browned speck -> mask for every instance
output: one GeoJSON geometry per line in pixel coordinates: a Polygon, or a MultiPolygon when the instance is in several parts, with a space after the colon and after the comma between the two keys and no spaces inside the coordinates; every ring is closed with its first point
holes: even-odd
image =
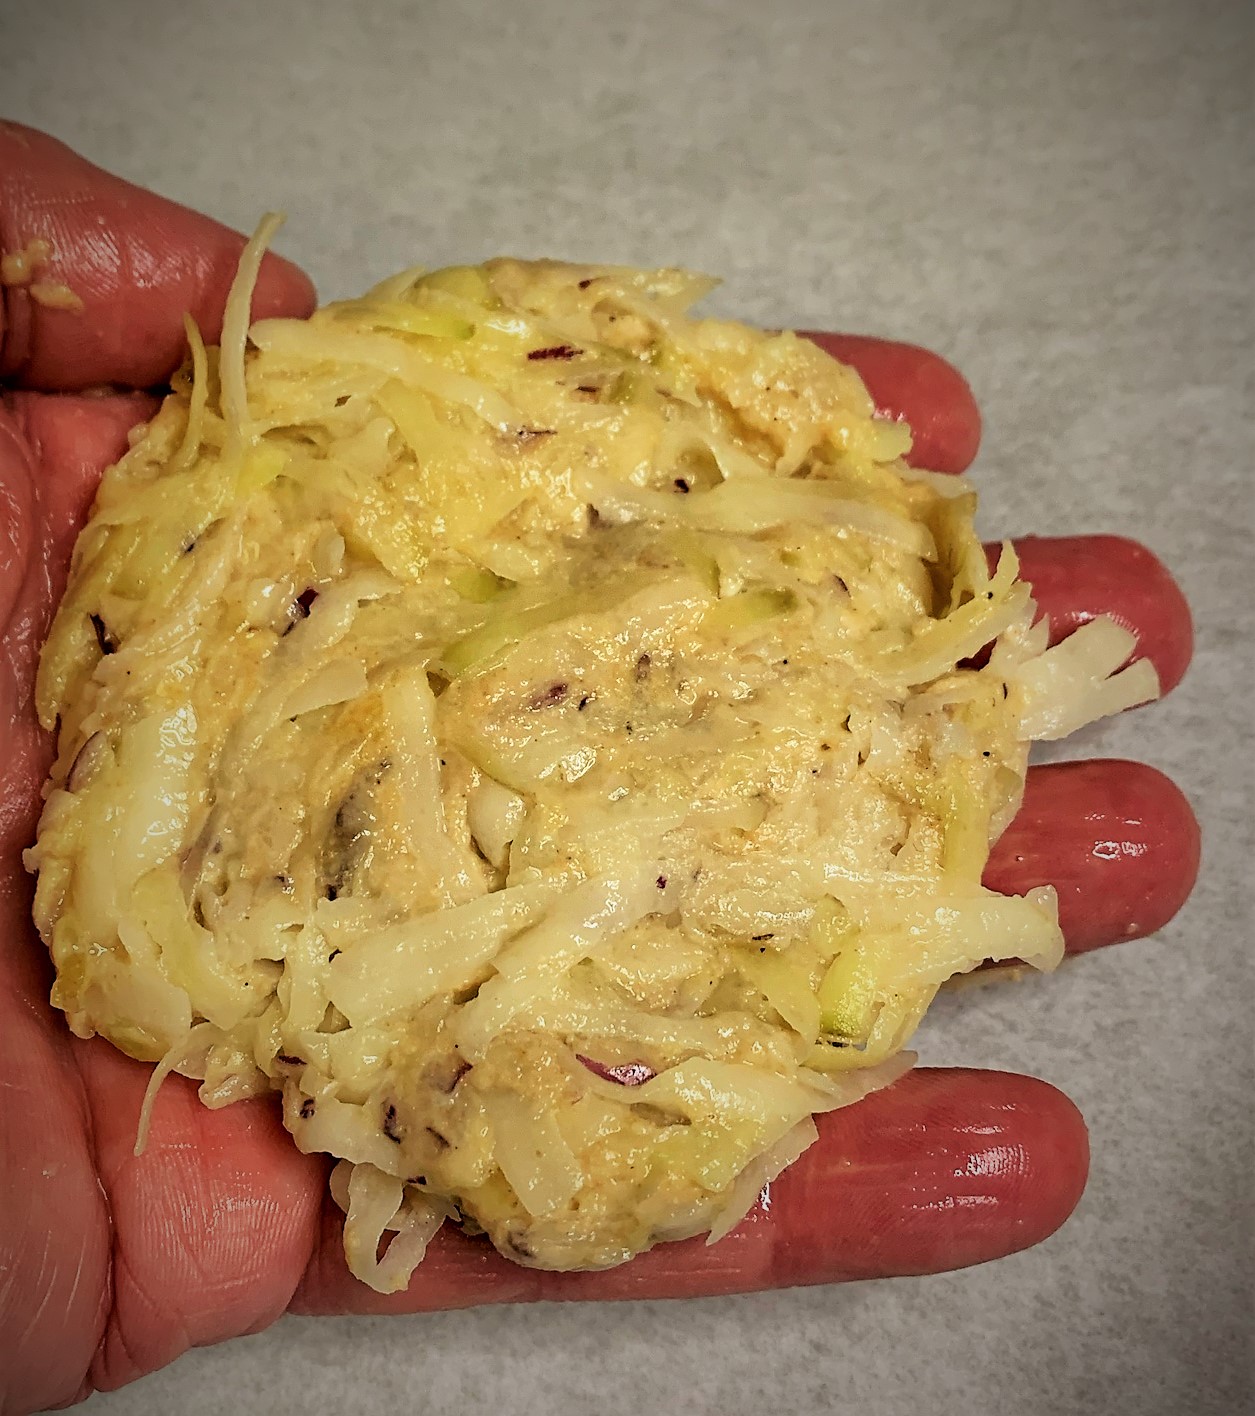
{"type": "Polygon", "coordinates": [[[401,1144],[402,1138],[398,1126],[397,1107],[389,1103],[385,1109],[382,1127],[384,1133],[393,1143],[401,1144]]]}
{"type": "Polygon", "coordinates": [[[570,344],[560,344],[530,351],[526,354],[529,361],[555,360],[569,360],[578,356],[582,351],[570,344]]]}
{"type": "Polygon", "coordinates": [[[535,1251],[531,1244],[520,1234],[515,1232],[512,1227],[506,1233],[504,1240],[505,1246],[519,1258],[529,1258],[534,1257],[535,1251]]]}
{"type": "Polygon", "coordinates": [[[471,1064],[461,1059],[457,1059],[451,1072],[446,1079],[439,1084],[442,1090],[447,1094],[452,1093],[463,1076],[471,1070],[471,1064]]]}
{"type": "Polygon", "coordinates": [[[558,681],[551,684],[545,688],[534,693],[529,702],[529,707],[534,710],[538,710],[559,704],[566,699],[569,690],[567,682],[558,681]]]}
{"type": "Polygon", "coordinates": [[[67,788],[71,793],[79,790],[91,777],[107,747],[107,736],[101,729],[90,735],[77,752],[67,776],[66,783],[67,788]]]}
{"type": "Polygon", "coordinates": [[[117,644],[100,615],[93,612],[89,616],[98,644],[103,655],[111,655],[117,648],[117,644]]]}

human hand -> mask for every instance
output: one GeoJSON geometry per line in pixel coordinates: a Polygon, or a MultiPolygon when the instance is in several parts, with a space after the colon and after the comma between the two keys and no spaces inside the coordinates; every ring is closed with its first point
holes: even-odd
{"type": "MultiPolygon", "coordinates": [[[[1078,1200],[1088,1163],[1084,1124],[1068,1100],[1041,1081],[989,1072],[921,1070],[854,1107],[820,1118],[821,1141],[771,1187],[770,1199],[720,1244],[670,1243],[604,1274],[550,1274],[514,1267],[484,1244],[443,1231],[406,1293],[383,1297],[354,1280],[343,1265],[340,1212],[325,1198],[325,1165],[296,1151],[265,1099],[210,1112],[197,1101],[195,1083],[173,1076],[157,1098],[145,1155],[131,1154],[148,1071],[102,1042],[75,1039],[47,1001],[52,971],[30,923],[30,889],[19,855],[32,838],[52,745],[36,726],[31,699],[36,657],[100,472],[125,449],[127,430],[153,411],[152,395],[182,357],[184,309],[214,338],[242,237],[98,171],[46,136],[0,123],[0,251],[21,251],[42,237],[52,249],[31,287],[9,286],[0,313],[0,493],[7,523],[0,547],[0,698],[7,770],[0,796],[0,1397],[5,1413],[47,1407],[128,1382],[187,1349],[263,1328],[283,1312],[401,1312],[537,1299],[689,1296],[956,1268],[1022,1249],[1054,1231],[1078,1200]],[[83,309],[59,308],[58,282],[79,295],[83,309]]],[[[1132,763],[1097,762],[1033,769],[1022,813],[998,846],[985,879],[1010,894],[1046,880],[1059,885],[1061,921],[1072,952],[1151,932],[1175,913],[1194,881],[1198,830],[1180,792],[1157,773],[1132,763]]],[[[1190,653],[1190,616],[1173,582],[1147,551],[1111,537],[1018,542],[1024,574],[1059,634],[1106,610],[1135,631],[1167,688],[1181,676],[1190,653]]],[[[878,403],[916,429],[914,462],[958,472],[975,454],[980,422],[966,384],[936,356],[885,341],[814,336],[861,371],[878,403]]],[[[295,267],[268,257],[253,302],[256,316],[308,313],[313,289],[295,267]]]]}

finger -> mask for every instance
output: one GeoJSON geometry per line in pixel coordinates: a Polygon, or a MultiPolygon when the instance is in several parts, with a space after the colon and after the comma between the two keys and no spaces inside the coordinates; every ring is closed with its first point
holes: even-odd
{"type": "Polygon", "coordinates": [[[905,460],[911,465],[941,472],[962,473],[974,459],[980,443],[981,419],[972,391],[963,376],[942,357],[918,346],[865,336],[803,331],[803,335],[842,362],[852,365],[861,376],[881,416],[907,421],[913,433],[913,448],[905,460]]]}
{"type": "Polygon", "coordinates": [[[451,1233],[438,1234],[406,1293],[381,1296],[354,1280],[344,1266],[339,1212],[327,1211],[318,1252],[293,1301],[293,1312],[413,1312],[497,1302],[709,1296],[871,1277],[937,1272],[983,1262],[1038,1243],[1068,1218],[1083,1189],[1088,1163],[1087,1135],[1082,1118],[1067,1098],[1039,1080],[1003,1074],[953,1070],[919,1071],[855,1106],[819,1118],[820,1141],[768,1188],[766,1199],[725,1239],[709,1247],[702,1238],[661,1245],[625,1265],[601,1273],[557,1274],[522,1269],[497,1255],[486,1242],[451,1233]]]}
{"type": "MultiPolygon", "coordinates": [[[[40,302],[30,286],[6,286],[0,317],[0,377],[27,387],[66,391],[104,382],[138,388],[161,384],[181,360],[185,346],[182,315],[190,311],[209,341],[218,337],[225,300],[245,238],[220,224],[100,170],[48,135],[10,123],[0,123],[0,252],[21,252],[34,240],[46,240],[52,252],[33,277],[42,288],[63,286],[81,303],[81,309],[56,308],[40,302]]],[[[262,266],[252,307],[255,317],[309,314],[315,300],[309,279],[288,261],[268,255],[262,266]]]]}
{"type": "Polygon", "coordinates": [[[1148,936],[1163,927],[1181,908],[1194,886],[1200,861],[1200,830],[1188,800],[1170,779],[1149,766],[1132,761],[1096,760],[1035,766],[1029,771],[1022,809],[994,847],[984,877],[986,885],[1002,894],[1021,894],[1037,884],[1052,883],[1058,892],[1060,923],[1069,953],[1079,953],[1123,940],[1148,936]]]}
{"type": "MultiPolygon", "coordinates": [[[[1031,585],[1040,610],[1050,618],[1052,643],[1066,637],[1074,629],[1105,613],[1138,637],[1135,658],[1149,658],[1159,674],[1161,689],[1165,694],[1182,679],[1193,653],[1193,623],[1187,600],[1168,570],[1148,548],[1132,540],[1110,534],[1051,538],[1031,536],[1014,541],[1022,578],[1031,585]]],[[[990,544],[985,548],[992,567],[1000,553],[1000,544],[990,544]]]]}

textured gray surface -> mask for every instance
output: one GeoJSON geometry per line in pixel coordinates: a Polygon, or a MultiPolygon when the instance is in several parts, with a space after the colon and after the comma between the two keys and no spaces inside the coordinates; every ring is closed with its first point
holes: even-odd
{"type": "Polygon", "coordinates": [[[406,264],[511,252],[691,264],[728,278],[715,306],[750,318],[897,334],[936,346],[965,368],[985,408],[987,434],[979,465],[987,531],[1120,529],[1149,543],[1179,571],[1198,613],[1200,649],[1190,678],[1168,704],[1089,733],[1080,752],[1139,756],[1171,772],[1191,793],[1205,825],[1205,870],[1189,909],[1158,938],[1087,960],[1047,983],[943,1000],[919,1040],[926,1061],[1008,1066],[1047,1077],[1078,1100],[1092,1129],[1093,1179],[1073,1221],[1039,1250],[956,1276],[698,1303],[493,1311],[396,1320],[287,1320],[262,1336],[186,1356],[170,1370],[90,1405],[100,1416],[288,1412],[744,1413],[857,1409],[872,1415],[1231,1413],[1250,1399],[1253,1241],[1249,726],[1252,491],[1252,10],[1240,3],[965,0],[706,0],[372,3],[22,4],[0,5],[0,82],[8,115],[49,129],[103,164],[246,228],[271,205],[291,213],[284,245],[331,296],[406,264]]]}

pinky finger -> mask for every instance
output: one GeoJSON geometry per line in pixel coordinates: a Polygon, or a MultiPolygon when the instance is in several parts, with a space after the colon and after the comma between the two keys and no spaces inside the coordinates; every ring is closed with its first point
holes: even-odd
{"type": "Polygon", "coordinates": [[[715,1246],[700,1238],[663,1244],[617,1268],[595,1273],[553,1273],[524,1269],[502,1258],[485,1241],[447,1232],[438,1235],[406,1292],[387,1296],[374,1293],[349,1275],[342,1254],[341,1215],[328,1205],[318,1250],[293,1300],[291,1311],[313,1314],[418,1312],[505,1302],[679,1298],[728,1294],[868,1278],[938,1272],[977,1264],[1031,1246],[1050,1235],[1071,1214],[1084,1186],[1088,1164],[1087,1130],[1069,1099],[1043,1082],[1017,1075],[959,1070],[920,1070],[858,1104],[818,1119],[821,1139],[771,1186],[745,1221],[715,1246]]]}

